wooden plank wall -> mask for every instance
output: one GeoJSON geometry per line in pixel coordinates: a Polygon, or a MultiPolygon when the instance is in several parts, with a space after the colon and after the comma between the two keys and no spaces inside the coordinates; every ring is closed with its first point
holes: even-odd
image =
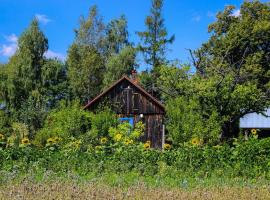
{"type": "Polygon", "coordinates": [[[155,148],[160,148],[162,145],[162,130],[164,111],[160,106],[142,92],[135,87],[127,81],[123,81],[115,87],[110,91],[103,97],[92,106],[92,108],[97,106],[101,101],[108,101],[112,107],[113,111],[122,116],[130,117],[130,116],[134,117],[134,122],[136,123],[140,120],[144,122],[145,126],[145,134],[142,138],[142,142],[143,141],[151,140],[151,146],[155,148]],[[143,114],[143,118],[140,118],[140,114],[143,114]]]}

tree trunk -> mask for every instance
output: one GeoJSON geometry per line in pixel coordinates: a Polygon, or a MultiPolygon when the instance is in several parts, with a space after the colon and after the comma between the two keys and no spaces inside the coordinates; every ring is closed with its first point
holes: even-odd
{"type": "Polygon", "coordinates": [[[238,136],[239,132],[239,126],[238,121],[229,121],[231,120],[224,122],[222,126],[222,130],[220,135],[220,139],[223,140],[225,140],[233,137],[238,136]]]}

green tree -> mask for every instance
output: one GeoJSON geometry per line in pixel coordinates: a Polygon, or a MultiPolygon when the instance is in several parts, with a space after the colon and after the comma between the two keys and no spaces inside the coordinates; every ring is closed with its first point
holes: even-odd
{"type": "Polygon", "coordinates": [[[71,91],[72,98],[76,98],[80,99],[81,103],[84,103],[88,100],[95,97],[101,90],[102,86],[104,71],[104,60],[100,53],[99,53],[95,47],[91,46],[85,46],[87,45],[81,46],[74,43],[69,49],[67,62],[68,68],[68,78],[71,91]]]}
{"type": "Polygon", "coordinates": [[[113,54],[119,54],[122,49],[126,47],[131,45],[128,39],[129,34],[128,32],[127,25],[127,21],[124,15],[123,14],[120,18],[114,19],[110,21],[107,25],[105,29],[105,35],[104,44],[107,57],[108,57],[113,54]]]}
{"type": "MultiPolygon", "coordinates": [[[[152,68],[150,72],[152,82],[142,81],[146,83],[145,87],[149,92],[155,90],[157,94],[158,89],[153,88],[156,86],[156,81],[159,75],[159,68],[161,65],[166,63],[166,57],[167,48],[168,44],[171,44],[174,40],[174,35],[168,38],[168,33],[166,29],[162,15],[163,0],[152,0],[152,5],[149,16],[147,16],[145,20],[146,30],[141,32],[137,32],[137,33],[141,40],[141,44],[139,44],[139,50],[143,53],[144,57],[145,63],[151,66],[152,68]]],[[[144,72],[147,73],[149,72],[144,72]]]]}
{"type": "Polygon", "coordinates": [[[102,18],[99,14],[98,11],[97,6],[94,6],[89,9],[89,14],[87,18],[85,20],[85,16],[81,16],[79,20],[79,28],[75,30],[75,42],[77,45],[82,46],[86,45],[95,47],[100,53],[104,50],[105,30],[105,25],[102,18]]]}
{"type": "Polygon", "coordinates": [[[161,64],[165,63],[166,59],[165,59],[167,47],[167,45],[172,43],[174,40],[174,36],[167,38],[168,34],[164,24],[164,19],[162,18],[162,14],[163,0],[152,0],[152,5],[149,16],[147,16],[145,20],[146,30],[141,32],[137,32],[138,36],[141,38],[142,44],[139,45],[139,49],[141,50],[145,57],[145,62],[153,67],[153,70],[156,70],[161,64]]]}
{"type": "Polygon", "coordinates": [[[269,60],[270,56],[270,7],[269,3],[262,3],[258,1],[243,2],[240,11],[240,16],[233,16],[233,6],[228,6],[224,11],[217,14],[217,21],[209,26],[209,30],[212,34],[209,40],[201,48],[194,52],[194,65],[197,70],[198,80],[196,92],[200,91],[201,97],[200,101],[203,107],[207,109],[210,105],[214,106],[221,120],[222,138],[231,136],[238,133],[238,122],[240,118],[249,113],[256,112],[260,113],[266,109],[269,105],[269,92],[270,64],[269,60]]]}
{"type": "Polygon", "coordinates": [[[18,109],[21,107],[21,103],[30,95],[32,90],[36,88],[41,86],[41,74],[42,66],[44,62],[44,54],[48,49],[48,41],[40,29],[38,23],[38,22],[35,18],[31,23],[29,28],[24,32],[22,34],[18,41],[18,49],[15,54],[15,55],[11,57],[9,62],[6,66],[5,73],[7,78],[5,82],[6,91],[2,98],[9,109],[18,109]]]}
{"type": "Polygon", "coordinates": [[[63,87],[58,87],[65,82],[65,67],[61,62],[54,60],[44,58],[44,54],[48,49],[48,40],[40,29],[38,22],[35,18],[28,28],[23,32],[18,41],[18,48],[14,56],[12,56],[7,64],[2,68],[0,73],[1,91],[0,96],[1,102],[8,114],[12,114],[12,119],[25,122],[30,127],[32,127],[32,133],[37,129],[41,127],[44,114],[55,104],[57,100],[63,97],[64,90],[62,91],[63,87]]]}
{"type": "Polygon", "coordinates": [[[104,65],[105,61],[105,57],[103,56],[104,48],[104,42],[105,26],[102,21],[102,17],[98,14],[97,7],[95,6],[90,9],[89,15],[87,18],[81,17],[79,27],[75,32],[75,41],[71,46],[68,51],[68,57],[67,61],[68,69],[67,74],[71,92],[71,98],[79,98],[82,103],[84,103],[88,100],[94,97],[101,91],[102,87],[103,76],[105,68],[104,65]]]}
{"type": "Polygon", "coordinates": [[[120,18],[114,19],[110,21],[106,27],[105,48],[106,63],[105,64],[106,69],[104,73],[103,84],[104,88],[108,87],[111,83],[122,77],[125,74],[130,76],[132,69],[134,69],[136,65],[136,56],[137,52],[135,48],[133,48],[131,43],[129,42],[128,37],[129,36],[127,26],[127,21],[123,14],[120,18]]]}
{"type": "Polygon", "coordinates": [[[136,51],[137,50],[130,46],[127,46],[118,53],[120,54],[115,54],[110,56],[106,64],[106,72],[104,73],[104,77],[103,82],[104,88],[108,87],[111,83],[122,77],[125,73],[127,75],[131,74],[131,72],[135,67],[136,51]]]}
{"type": "Polygon", "coordinates": [[[5,134],[7,136],[10,131],[10,119],[6,113],[2,110],[0,110],[0,132],[1,134],[5,134]]]}

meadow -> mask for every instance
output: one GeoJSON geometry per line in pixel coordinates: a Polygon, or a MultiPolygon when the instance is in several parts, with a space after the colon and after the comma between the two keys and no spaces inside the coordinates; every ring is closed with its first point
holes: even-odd
{"type": "Polygon", "coordinates": [[[0,169],[0,199],[268,199],[270,194],[269,180],[270,176],[270,138],[262,139],[251,138],[247,141],[235,141],[232,145],[227,144],[216,146],[202,146],[192,143],[162,151],[149,148],[143,143],[128,144],[123,141],[119,141],[112,146],[108,141],[95,148],[90,145],[79,144],[75,142],[67,147],[61,145],[60,141],[42,148],[30,144],[24,146],[0,149],[0,169]]]}

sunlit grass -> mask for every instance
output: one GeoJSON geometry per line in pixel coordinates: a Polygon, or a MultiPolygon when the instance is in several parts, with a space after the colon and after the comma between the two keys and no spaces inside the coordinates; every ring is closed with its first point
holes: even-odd
{"type": "Polygon", "coordinates": [[[150,187],[142,183],[135,184],[128,187],[112,186],[105,184],[89,182],[82,183],[68,182],[56,180],[56,181],[33,183],[34,182],[23,181],[22,183],[10,184],[1,186],[0,195],[0,199],[188,199],[197,200],[210,199],[228,200],[231,199],[269,199],[270,195],[270,186],[264,186],[260,187],[256,186],[246,186],[242,187],[230,186],[219,186],[205,187],[207,188],[199,187],[190,189],[159,187],[150,187]]]}
{"type": "Polygon", "coordinates": [[[43,174],[29,174],[17,176],[12,179],[8,178],[0,184],[0,199],[87,199],[188,199],[201,199],[216,199],[220,200],[239,199],[269,199],[270,195],[270,187],[269,182],[265,179],[224,178],[212,177],[204,178],[200,178],[184,177],[180,179],[155,176],[153,177],[150,176],[140,177],[139,174],[133,172],[122,174],[109,173],[98,176],[89,173],[88,176],[82,177],[72,174],[68,174],[64,176],[50,172],[46,172],[43,174]]]}

